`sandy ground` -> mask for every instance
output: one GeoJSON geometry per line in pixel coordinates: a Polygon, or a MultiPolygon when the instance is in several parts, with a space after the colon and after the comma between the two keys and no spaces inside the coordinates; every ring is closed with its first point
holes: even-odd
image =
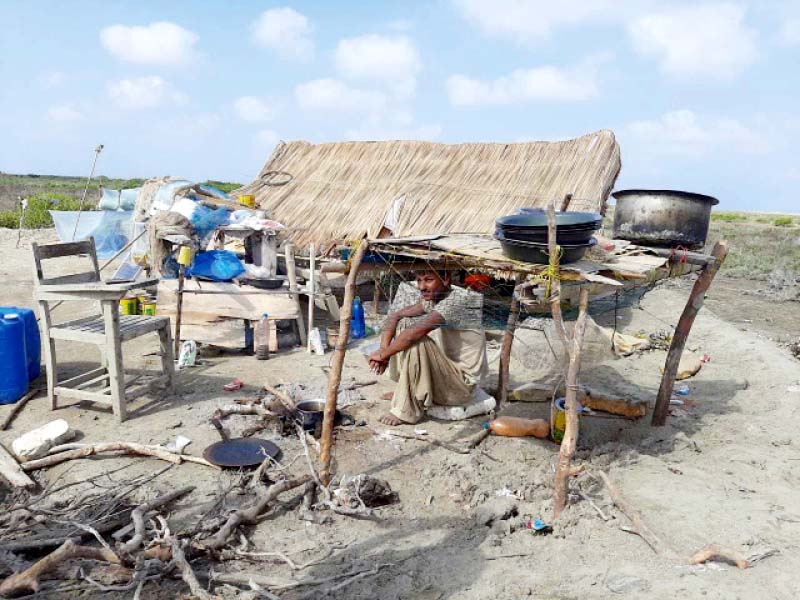
{"type": "MultiPolygon", "coordinates": [[[[640,538],[621,529],[631,523],[611,505],[607,492],[584,477],[579,485],[609,520],[577,496],[562,518],[552,522],[551,483],[558,446],[545,440],[490,437],[478,451],[466,456],[416,441],[386,440],[369,429],[384,430],[377,420],[385,406],[378,396],[392,388],[387,380],[366,388],[346,412],[369,425],[338,432],[335,457],[337,474],[367,473],[386,479],[400,497],[396,504],[381,509],[376,522],[331,515],[321,525],[299,520],[291,496],[248,535],[258,551],[313,549],[296,555],[302,561],[320,555],[322,544],[348,544],[329,559],[295,574],[294,578],[323,577],[359,566],[382,565],[378,573],[356,581],[328,597],[373,599],[582,598],[796,598],[800,593],[798,538],[800,531],[800,458],[797,447],[800,364],[771,339],[797,325],[797,304],[774,308],[769,323],[760,299],[738,293],[738,284],[721,280],[697,320],[689,343],[713,358],[688,384],[690,404],[675,410],[666,428],[650,429],[649,418],[638,422],[592,417],[582,419],[578,453],[588,472],[607,471],[624,496],[668,545],[687,560],[674,562],[658,557],[640,538]],[[544,537],[522,530],[511,533],[475,524],[475,507],[509,492],[517,496],[520,517],[540,518],[554,526],[554,533],[544,537]],[[779,552],[745,570],[722,564],[688,566],[690,555],[712,541],[746,556],[772,548],[779,552]],[[791,312],[784,327],[779,320],[791,312]]],[[[311,393],[325,383],[322,370],[331,356],[317,357],[298,349],[274,355],[265,363],[248,356],[228,355],[206,359],[201,367],[181,372],[174,395],[136,400],[129,420],[121,425],[103,409],[70,406],[51,414],[44,397],[33,400],[0,439],[8,445],[15,436],[56,416],[67,419],[85,441],[127,440],[148,443],[167,442],[180,432],[193,440],[187,451],[196,454],[219,438],[207,422],[214,408],[257,391],[264,382],[304,384],[311,393]],[[248,386],[232,395],[221,388],[235,376],[248,386]]],[[[188,463],[171,469],[140,492],[143,498],[189,483],[198,488],[175,508],[170,520],[186,526],[195,522],[218,493],[237,478],[188,463]]],[[[620,387],[654,398],[665,353],[653,352],[620,360],[602,356],[585,365],[580,379],[593,386],[620,387]]],[[[687,298],[685,285],[652,290],[637,307],[619,313],[625,331],[654,331],[676,321],[687,298]]],[[[0,303],[31,306],[30,258],[26,243],[15,249],[16,232],[0,231],[2,253],[0,303]]],[[[46,476],[70,481],[131,464],[115,478],[158,470],[164,463],[142,458],[96,458],[50,469],[46,476]]],[[[453,440],[478,431],[485,418],[455,423],[427,421],[419,426],[438,438],[453,440]]],[[[286,565],[280,563],[222,564],[221,570],[241,570],[289,579],[293,575],[286,565]]],[[[64,343],[61,355],[67,373],[89,363],[85,347],[64,343]]],[[[344,378],[371,379],[360,352],[348,352],[344,378]]],[[[126,356],[132,366],[148,361],[141,354],[155,350],[154,339],[144,338],[127,347],[126,356]]],[[[537,403],[510,404],[506,414],[546,418],[548,407],[537,403]]],[[[301,451],[297,439],[262,435],[278,441],[287,464],[301,451]]],[[[181,586],[145,588],[144,598],[172,597],[181,586]]],[[[512,373],[515,384],[527,381],[521,360],[513,360],[512,373]]],[[[234,434],[247,422],[247,417],[228,420],[234,434]]],[[[247,496],[229,496],[228,507],[247,501],[247,496]]],[[[291,600],[310,588],[301,588],[281,595],[291,600]]],[[[299,459],[288,470],[303,472],[299,459]]]]}

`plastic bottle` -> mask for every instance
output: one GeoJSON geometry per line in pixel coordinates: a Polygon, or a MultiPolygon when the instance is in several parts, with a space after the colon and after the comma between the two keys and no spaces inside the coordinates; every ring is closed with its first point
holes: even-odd
{"type": "Polygon", "coordinates": [[[254,337],[255,355],[257,360],[267,360],[269,357],[269,329],[268,314],[264,313],[256,325],[254,333],[254,337]]]}
{"type": "Polygon", "coordinates": [[[548,422],[542,419],[531,419],[507,416],[502,416],[488,422],[485,426],[492,432],[497,435],[509,437],[520,437],[533,436],[539,438],[547,438],[550,434],[550,427],[548,422]]]}
{"type": "Polygon", "coordinates": [[[363,306],[359,297],[355,297],[353,301],[351,321],[351,337],[354,339],[360,339],[366,337],[366,326],[363,306]]]}
{"type": "Polygon", "coordinates": [[[25,325],[19,315],[15,313],[5,314],[0,321],[0,404],[7,404],[14,403],[25,394],[28,388],[28,371],[25,342],[25,325]]]}

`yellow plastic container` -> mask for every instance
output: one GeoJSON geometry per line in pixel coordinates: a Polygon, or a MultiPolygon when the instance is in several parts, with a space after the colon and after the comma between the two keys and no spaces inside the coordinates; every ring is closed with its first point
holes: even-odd
{"type": "Polygon", "coordinates": [[[120,310],[121,314],[126,315],[137,315],[138,313],[139,299],[135,297],[130,298],[122,298],[120,301],[120,310]]]}
{"type": "Polygon", "coordinates": [[[179,252],[177,261],[180,265],[187,266],[191,265],[192,257],[192,251],[190,247],[186,246],[181,246],[179,252]]]}
{"type": "Polygon", "coordinates": [[[239,203],[250,208],[255,208],[256,204],[255,200],[255,196],[251,194],[244,194],[238,196],[239,203]]]}
{"type": "MultiPolygon", "coordinates": [[[[563,440],[566,427],[565,397],[555,399],[552,406],[551,435],[553,441],[560,444],[563,440]]],[[[579,418],[583,410],[583,408],[579,402],[577,405],[577,411],[579,418]]]]}
{"type": "Polygon", "coordinates": [[[156,301],[150,300],[141,304],[140,307],[141,310],[140,314],[146,316],[156,316],[156,301]]]}

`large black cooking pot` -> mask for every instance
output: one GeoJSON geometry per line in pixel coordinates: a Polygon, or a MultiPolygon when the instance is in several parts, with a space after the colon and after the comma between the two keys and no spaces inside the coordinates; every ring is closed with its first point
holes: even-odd
{"type": "Polygon", "coordinates": [[[620,191],[612,194],[616,201],[613,231],[614,238],[623,239],[642,245],[699,247],[704,245],[707,237],[712,207],[720,202],[715,198],[710,196],[688,192],[667,190],[643,190],[633,189],[620,191]]]}
{"type": "MultiPolygon", "coordinates": [[[[501,236],[508,240],[515,240],[524,242],[547,243],[548,237],[547,217],[544,212],[536,211],[501,217],[496,220],[496,234],[501,236]]],[[[588,243],[595,231],[601,227],[602,219],[598,213],[563,212],[556,214],[556,240],[559,245],[579,245],[588,243]]]]}
{"type": "MultiPolygon", "coordinates": [[[[500,243],[504,255],[514,260],[537,264],[549,264],[548,244],[506,239],[500,232],[496,232],[495,237],[500,243]]],[[[588,249],[598,243],[592,237],[588,242],[580,244],[559,244],[562,253],[560,257],[560,264],[572,263],[582,259],[588,249]]]]}

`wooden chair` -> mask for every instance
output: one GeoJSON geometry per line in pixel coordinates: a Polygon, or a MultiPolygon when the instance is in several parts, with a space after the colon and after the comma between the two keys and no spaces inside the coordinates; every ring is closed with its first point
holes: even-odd
{"type": "Polygon", "coordinates": [[[52,410],[56,410],[59,396],[74,400],[88,400],[111,406],[120,423],[127,418],[127,402],[157,385],[172,386],[174,375],[174,359],[169,317],[119,315],[119,301],[130,290],[151,287],[157,284],[157,279],[118,284],[108,284],[101,281],[94,241],[92,237],[86,241],[42,245],[32,244],[34,264],[35,298],[38,303],[42,328],[44,355],[46,363],[48,395],[52,410]],[[127,377],[123,367],[122,343],[151,332],[158,332],[163,373],[145,385],[132,386],[145,374],[141,373],[127,377]],[[58,366],[55,340],[66,340],[98,345],[101,353],[101,366],[63,381],[58,381],[58,366]],[[90,270],[78,274],[47,278],[43,276],[42,261],[54,258],[85,255],[91,263],[90,270]],[[61,303],[70,301],[99,302],[101,314],[72,320],[57,324],[53,324],[51,302],[61,303]]]}

